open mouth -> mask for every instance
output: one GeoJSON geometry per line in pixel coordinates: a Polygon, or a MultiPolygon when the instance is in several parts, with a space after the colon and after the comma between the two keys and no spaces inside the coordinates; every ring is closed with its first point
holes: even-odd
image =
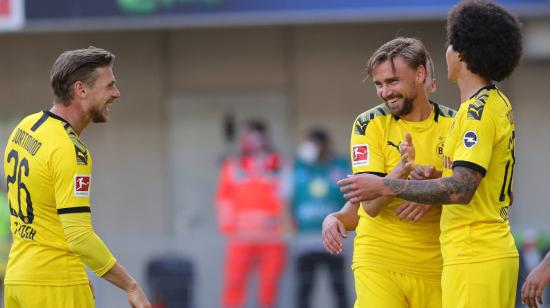
{"type": "Polygon", "coordinates": [[[391,105],[392,105],[398,102],[401,98],[402,97],[397,97],[390,99],[386,100],[387,103],[391,105]]]}

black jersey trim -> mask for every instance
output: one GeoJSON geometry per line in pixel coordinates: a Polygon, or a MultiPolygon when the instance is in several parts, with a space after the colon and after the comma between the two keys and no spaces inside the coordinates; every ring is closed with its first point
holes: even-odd
{"type": "Polygon", "coordinates": [[[34,132],[46,121],[49,116],[46,112],[43,112],[42,116],[39,119],[31,128],[31,131],[34,132]]]}
{"type": "Polygon", "coordinates": [[[508,102],[506,100],[498,89],[497,88],[497,93],[501,99],[505,104],[508,108],[509,105],[508,102]]]}
{"type": "Polygon", "coordinates": [[[477,96],[481,91],[485,90],[489,90],[496,89],[496,85],[494,84],[490,84],[481,88],[473,94],[470,98],[471,99],[477,96]]]}
{"type": "Polygon", "coordinates": [[[441,112],[438,104],[431,101],[430,102],[434,107],[434,121],[437,122],[438,122],[439,116],[441,112]]]}
{"type": "Polygon", "coordinates": [[[68,125],[72,127],[69,122],[60,116],[56,114],[55,114],[48,110],[47,110],[42,111],[48,115],[48,116],[61,121],[65,123],[65,125],[68,125]]]}
{"type": "Polygon", "coordinates": [[[474,163],[466,161],[454,161],[452,165],[452,168],[459,167],[457,166],[468,168],[478,172],[484,177],[485,177],[486,173],[486,169],[474,163]]]}
{"type": "Polygon", "coordinates": [[[91,208],[88,206],[81,206],[83,207],[78,207],[64,208],[58,209],[57,212],[59,214],[82,213],[86,213],[86,212],[90,213],[91,212],[91,208]]]}
{"type": "Polygon", "coordinates": [[[358,172],[360,173],[355,173],[355,175],[362,174],[370,174],[375,175],[380,177],[384,177],[388,174],[384,173],[378,172],[358,172]]]}

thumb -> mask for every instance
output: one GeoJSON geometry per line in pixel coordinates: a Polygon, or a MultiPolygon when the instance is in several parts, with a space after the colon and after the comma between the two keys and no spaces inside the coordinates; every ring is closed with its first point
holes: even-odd
{"type": "Polygon", "coordinates": [[[406,133],[406,134],[405,138],[407,143],[410,145],[412,144],[412,137],[410,133],[406,133]]]}
{"type": "Polygon", "coordinates": [[[348,237],[348,233],[343,224],[342,223],[338,223],[338,230],[341,235],[343,238],[347,238],[348,237]]]}

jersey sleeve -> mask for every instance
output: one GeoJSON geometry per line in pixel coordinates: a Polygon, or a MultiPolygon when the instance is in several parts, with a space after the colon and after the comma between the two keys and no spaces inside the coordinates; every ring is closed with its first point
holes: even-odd
{"type": "Polygon", "coordinates": [[[84,263],[97,275],[101,277],[115,265],[116,260],[102,240],[94,231],[91,222],[91,217],[90,213],[77,213],[69,215],[60,215],[60,219],[69,248],[72,252],[79,256],[84,263]]]}
{"type": "Polygon", "coordinates": [[[88,151],[84,153],[77,151],[71,143],[60,147],[52,152],[50,165],[55,193],[55,197],[58,214],[85,212],[90,212],[90,200],[89,200],[91,184],[92,174],[91,160],[88,151]],[[85,159],[79,156],[85,156],[85,159]]]}
{"type": "Polygon", "coordinates": [[[385,176],[385,167],[383,154],[380,140],[383,135],[378,125],[369,121],[363,119],[361,114],[356,120],[353,126],[350,141],[350,157],[353,174],[366,173],[376,174],[381,176],[385,176]]]}
{"type": "Polygon", "coordinates": [[[452,158],[453,162],[452,166],[453,168],[458,166],[465,167],[478,171],[484,176],[491,160],[495,141],[496,125],[490,113],[486,112],[481,116],[472,116],[472,112],[467,112],[462,115],[458,126],[457,137],[457,144],[456,149],[452,158]]]}

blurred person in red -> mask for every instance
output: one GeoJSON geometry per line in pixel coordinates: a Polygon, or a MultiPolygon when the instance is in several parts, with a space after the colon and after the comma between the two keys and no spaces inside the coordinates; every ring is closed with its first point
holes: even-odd
{"type": "Polygon", "coordinates": [[[280,192],[282,173],[281,157],[270,145],[266,126],[260,121],[248,121],[240,140],[240,155],[226,157],[223,163],[216,199],[217,212],[220,230],[227,238],[223,291],[221,298],[223,307],[230,308],[243,307],[246,293],[247,278],[253,270],[259,270],[259,307],[266,308],[275,307],[279,279],[285,264],[286,246],[283,236],[285,207],[280,192]]]}

